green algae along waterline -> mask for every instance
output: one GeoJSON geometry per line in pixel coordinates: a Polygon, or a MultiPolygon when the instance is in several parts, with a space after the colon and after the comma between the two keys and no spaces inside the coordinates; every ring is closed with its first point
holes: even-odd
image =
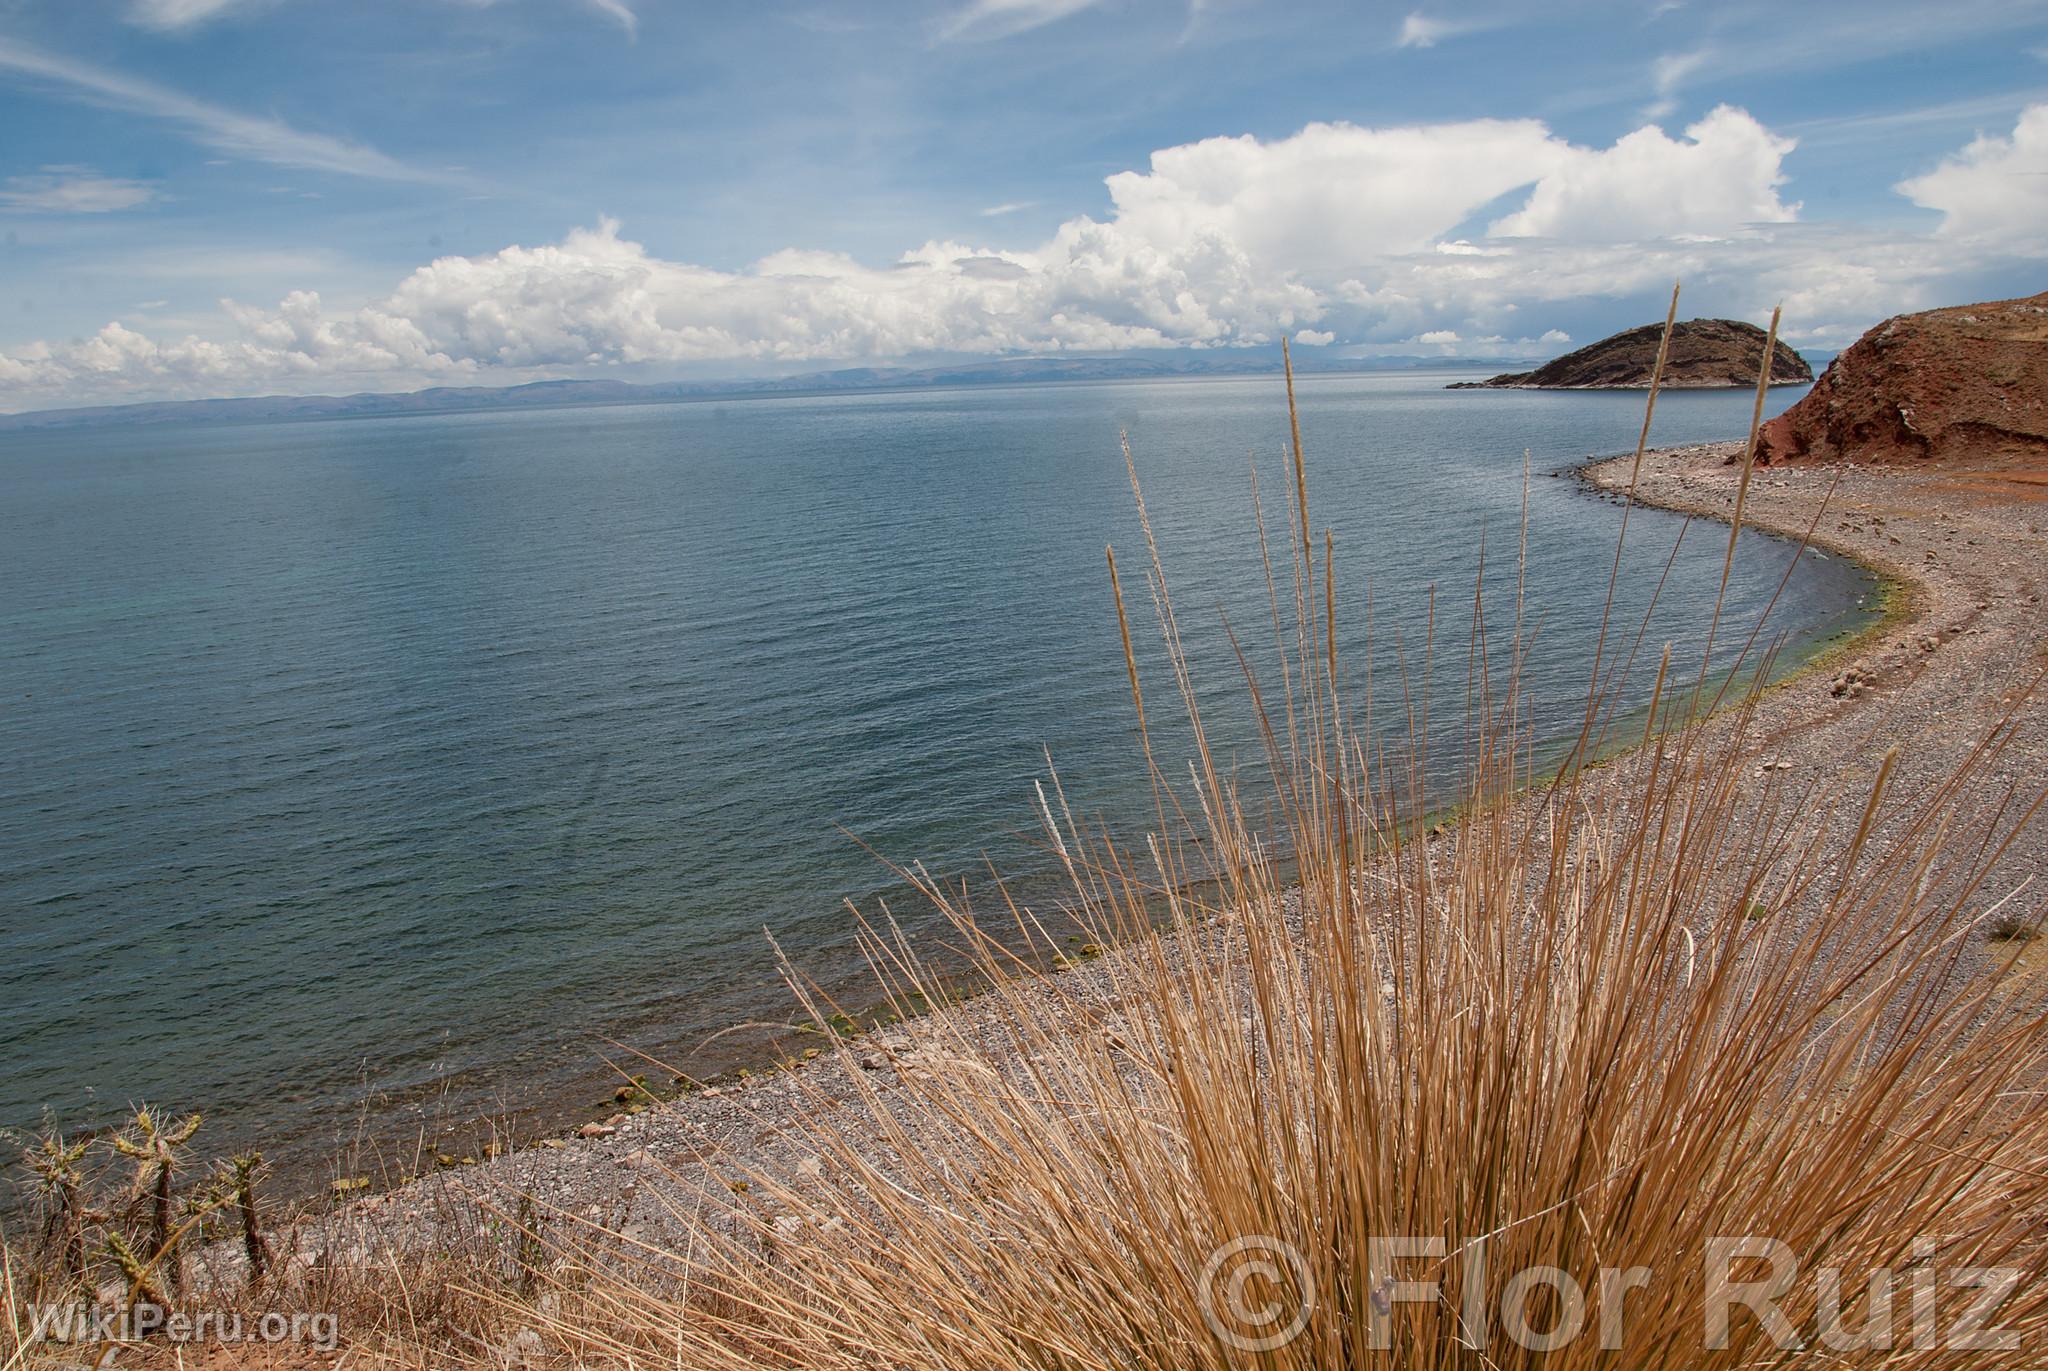
{"type": "MultiPolygon", "coordinates": [[[[792,1017],[763,928],[813,977],[859,996],[848,899],[920,927],[924,914],[871,851],[986,883],[984,856],[1031,894],[1055,891],[1028,831],[1048,748],[1078,809],[1139,834],[1150,812],[1101,549],[1139,545],[1117,434],[1129,430],[1197,670],[1219,701],[1215,728],[1248,769],[1258,760],[1222,618],[1257,632],[1269,621],[1249,481],[1260,467],[1270,522],[1282,507],[1286,401],[1275,378],[933,390],[599,409],[9,435],[0,454],[0,1125],[104,1124],[136,1100],[208,1109],[214,1144],[254,1140],[310,1171],[368,1121],[384,1136],[500,1110],[577,1111],[599,1098],[613,1039],[702,1074],[769,1053],[768,1029],[718,1030],[792,1017]]],[[[1343,652],[1385,697],[1403,671],[1462,720],[1470,601],[1484,541],[1489,624],[1512,625],[1528,451],[1527,623],[1536,638],[1524,681],[1539,734],[1575,729],[1621,519],[1556,472],[1635,442],[1641,394],[1443,391],[1444,373],[1311,378],[1300,387],[1314,526],[1335,531],[1343,652]]],[[[1641,510],[1632,519],[1615,614],[1630,638],[1655,595],[1649,644],[1698,645],[1720,580],[1724,533],[1695,527],[1664,575],[1682,520],[1641,510]]],[[[1872,578],[1841,560],[1806,554],[1771,616],[1794,656],[1864,621],[1877,607],[1872,578]]],[[[1749,392],[1669,393],[1651,441],[1682,444],[1741,434],[1749,392]]],[[[1746,631],[1785,576],[1791,544],[1746,534],[1726,615],[1746,631]]]]}

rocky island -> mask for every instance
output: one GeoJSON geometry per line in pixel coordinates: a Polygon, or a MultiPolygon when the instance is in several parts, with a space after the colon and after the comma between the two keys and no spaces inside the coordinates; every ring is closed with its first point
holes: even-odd
{"type": "MultiPolygon", "coordinates": [[[[1532,371],[1499,375],[1484,381],[1455,383],[1447,388],[1648,389],[1655,364],[1663,325],[1653,324],[1624,331],[1560,357],[1532,371]]],[[[1754,386],[1768,340],[1766,331],[1745,322],[1723,319],[1694,319],[1675,324],[1662,385],[1677,388],[1709,388],[1754,386]]],[[[1808,363],[1780,340],[1773,358],[1771,384],[1803,384],[1814,380],[1808,363]]]]}
{"type": "Polygon", "coordinates": [[[2048,291],[2030,297],[1959,306],[1897,316],[1876,326],[1833,361],[1809,395],[1763,428],[1759,444],[1759,460],[1813,459],[1889,463],[1966,457],[1977,464],[2048,457],[2048,291]]]}

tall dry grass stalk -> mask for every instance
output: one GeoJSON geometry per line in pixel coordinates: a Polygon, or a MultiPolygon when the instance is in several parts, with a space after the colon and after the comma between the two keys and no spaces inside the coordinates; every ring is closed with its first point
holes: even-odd
{"type": "MultiPolygon", "coordinates": [[[[1041,979],[1028,971],[1055,943],[1033,913],[1004,901],[995,918],[915,871],[992,988],[970,1014],[936,1016],[899,1072],[847,1071],[851,1100],[818,1093],[800,1127],[816,1164],[755,1179],[748,1204],[686,1252],[641,1252],[629,1271],[594,1280],[580,1318],[552,1329],[582,1359],[657,1355],[677,1365],[845,1367],[1416,1367],[2048,1364],[2048,1110],[2038,1106],[2048,1055],[2043,1003],[1960,967],[1990,863],[2038,809],[2038,795],[1977,804],[2004,727],[1925,792],[1895,794],[1893,757],[1869,758],[1875,779],[1795,795],[1753,769],[1757,685],[1709,720],[1705,668],[1681,681],[1666,650],[1652,716],[1677,728],[1617,765],[1536,776],[1518,708],[1519,640],[1477,672],[1455,828],[1422,835],[1424,701],[1401,699],[1411,753],[1386,764],[1373,700],[1350,689],[1337,653],[1339,587],[1355,577],[1314,529],[1291,375],[1288,546],[1268,558],[1275,644],[1270,665],[1243,647],[1243,680],[1263,730],[1268,774],[1244,781],[1210,751],[1161,551],[1146,525],[1145,573],[1172,680],[1144,680],[1116,585],[1133,705],[1157,794],[1156,828],[1124,844],[1077,821],[1056,784],[1043,816],[1081,918],[1112,952],[1081,974],[1041,979]],[[1978,1351],[1966,1331],[1987,1269],[2002,1301],[1988,1322],[2022,1337],[2017,1350],[1978,1351]],[[1156,759],[1146,723],[1174,701],[1194,755],[1156,759]],[[1798,1264],[1773,1305],[1730,1303],[1727,1282],[1764,1281],[1798,1264]]],[[[940,991],[893,927],[868,928],[868,953],[892,997],[940,991]]],[[[1613,661],[1589,670],[1588,731],[1609,714],[1613,661]]]]}

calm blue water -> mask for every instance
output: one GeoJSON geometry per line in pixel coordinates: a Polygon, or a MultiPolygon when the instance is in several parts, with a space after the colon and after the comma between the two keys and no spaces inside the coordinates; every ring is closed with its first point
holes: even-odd
{"type": "MultiPolygon", "coordinates": [[[[1050,747],[1077,806],[1140,830],[1145,807],[1102,547],[1117,544],[1139,633],[1150,623],[1117,431],[1130,430],[1198,669],[1223,700],[1238,680],[1216,610],[1269,643],[1247,486],[1256,459],[1276,530],[1284,517],[1285,396],[1273,379],[933,391],[571,411],[11,436],[0,444],[0,1124],[99,1123],[132,1099],[210,1109],[215,1143],[252,1137],[301,1160],[326,1156],[366,1108],[381,1126],[496,1107],[588,1106],[609,1036],[705,1071],[765,1051],[760,1035],[702,1039],[737,1020],[789,1018],[762,927],[832,985],[851,971],[849,897],[871,910],[895,883],[838,825],[889,857],[970,872],[982,853],[1029,877],[1032,784],[1050,747]]],[[[1440,709],[1461,703],[1476,535],[1488,537],[1499,626],[1508,624],[1524,448],[1532,450],[1529,605],[1541,627],[1532,684],[1541,725],[1568,729],[1604,591],[1620,513],[1547,472],[1634,444],[1640,396],[1442,391],[1445,375],[1312,378],[1301,389],[1314,521],[1335,528],[1352,670],[1363,674],[1367,584],[1383,683],[1403,639],[1416,672],[1431,585],[1441,585],[1440,709]]],[[[1803,642],[1841,630],[1873,587],[1850,566],[1803,560],[1777,620],[1803,642]]],[[[1686,541],[1650,641],[1696,645],[1720,569],[1724,532],[1700,525],[1686,541]]],[[[1663,399],[1655,442],[1739,436],[1748,394],[1680,392],[1663,399]]],[[[1634,522],[1619,622],[1634,626],[1680,524],[1655,514],[1634,522]]],[[[1745,628],[1784,570],[1785,545],[1751,537],[1731,612],[1745,628]]],[[[1253,755],[1241,710],[1218,718],[1223,738],[1253,755]]]]}

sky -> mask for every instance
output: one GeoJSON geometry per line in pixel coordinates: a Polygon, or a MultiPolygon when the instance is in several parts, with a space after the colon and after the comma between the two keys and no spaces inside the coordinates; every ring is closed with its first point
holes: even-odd
{"type": "Polygon", "coordinates": [[[1735,0],[1385,4],[1247,0],[754,0],[0,0],[0,411],[162,399],[513,384],[542,378],[706,379],[1004,356],[1269,346],[1284,336],[1327,357],[1539,358],[1660,317],[1673,280],[1684,282],[1683,314],[1764,320],[1781,303],[1790,341],[1828,352],[1894,312],[2048,290],[2048,5],[2036,0],[1829,3],[1735,0]]]}

